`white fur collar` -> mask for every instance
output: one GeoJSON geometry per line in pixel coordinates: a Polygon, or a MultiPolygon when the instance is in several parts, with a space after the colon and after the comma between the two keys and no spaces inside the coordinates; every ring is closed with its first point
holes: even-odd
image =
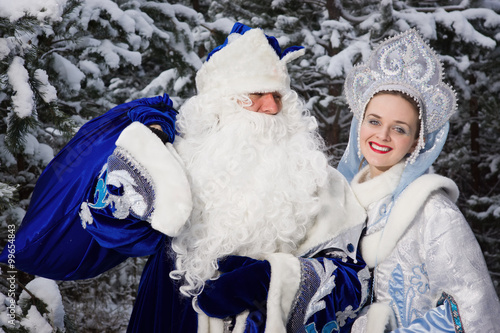
{"type": "Polygon", "coordinates": [[[366,209],[367,209],[369,205],[394,192],[394,191],[398,185],[399,181],[404,170],[404,163],[399,163],[391,168],[391,169],[374,178],[369,179],[369,167],[365,166],[353,179],[351,183],[352,189],[361,205],[366,209]]]}
{"type": "MultiPolygon", "coordinates": [[[[425,202],[431,193],[442,188],[454,202],[458,197],[459,192],[456,185],[451,179],[435,174],[426,174],[413,181],[401,194],[397,199],[388,218],[386,225],[383,229],[364,237],[361,242],[361,249],[363,257],[369,267],[374,267],[385,259],[390,254],[417,214],[422,208],[425,202]]],[[[383,174],[373,179],[361,184],[354,182],[357,178],[353,179],[352,187],[358,198],[364,207],[377,200],[377,195],[379,200],[388,195],[387,189],[397,185],[394,179],[399,179],[402,171],[398,168],[394,167],[383,174]]]]}
{"type": "Polygon", "coordinates": [[[348,255],[355,259],[358,240],[366,217],[365,211],[358,202],[355,195],[344,176],[342,176],[338,170],[328,167],[329,176],[327,185],[319,190],[319,198],[322,205],[321,210],[314,223],[308,231],[304,241],[298,249],[296,254],[307,257],[312,256],[317,252],[327,247],[338,247],[344,249],[348,255]],[[354,246],[352,252],[347,251],[348,246],[354,246]]]}

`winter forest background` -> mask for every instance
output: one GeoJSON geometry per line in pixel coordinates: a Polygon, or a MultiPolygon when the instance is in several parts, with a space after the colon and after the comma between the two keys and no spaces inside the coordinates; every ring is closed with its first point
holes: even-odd
{"type": "MultiPolygon", "coordinates": [[[[36,180],[45,166],[81,125],[118,104],[134,99],[169,93],[177,107],[195,93],[194,76],[208,52],[223,41],[235,21],[264,29],[268,34],[277,36],[281,46],[302,45],[307,49],[306,55],[292,63],[290,70],[293,86],[306,101],[308,109],[316,116],[331,155],[331,164],[335,167],[346,145],[351,115],[342,96],[342,86],[346,72],[355,64],[366,58],[374,44],[395,33],[415,27],[441,56],[448,82],[455,86],[459,102],[459,111],[451,120],[451,130],[445,149],[434,166],[436,172],[452,178],[462,190],[458,204],[468,220],[482,248],[496,288],[500,292],[500,1],[494,0],[348,0],[191,0],[170,1],[123,0],[0,0],[0,248],[6,245],[8,225],[19,225],[27,208],[36,180]]],[[[8,287],[6,266],[0,279],[0,332],[120,332],[125,331],[145,258],[134,258],[95,279],[57,283],[18,272],[16,285],[17,321],[14,327],[7,323],[8,287]]]]}

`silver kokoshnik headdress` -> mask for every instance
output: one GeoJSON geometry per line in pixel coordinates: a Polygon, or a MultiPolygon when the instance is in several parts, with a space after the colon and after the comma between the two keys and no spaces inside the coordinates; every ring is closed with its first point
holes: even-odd
{"type": "MultiPolygon", "coordinates": [[[[443,82],[443,68],[438,56],[422,38],[416,30],[412,29],[399,34],[384,41],[373,50],[367,62],[357,66],[347,75],[345,83],[345,95],[351,110],[361,126],[367,104],[375,94],[381,91],[399,91],[411,96],[419,105],[420,132],[417,147],[406,162],[413,163],[424,146],[424,135],[431,133],[441,128],[456,110],[456,96],[454,90],[447,84],[443,82]]],[[[359,145],[359,127],[358,130],[358,155],[360,154],[359,145]]]]}

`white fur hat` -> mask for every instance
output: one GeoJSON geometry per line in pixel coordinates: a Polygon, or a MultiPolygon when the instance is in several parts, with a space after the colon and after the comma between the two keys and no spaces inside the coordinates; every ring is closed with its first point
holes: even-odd
{"type": "Polygon", "coordinates": [[[196,75],[196,83],[199,94],[212,94],[223,96],[261,92],[279,92],[284,93],[290,89],[290,79],[286,65],[290,61],[306,53],[302,47],[292,47],[287,49],[282,53],[275,38],[266,36],[261,29],[252,29],[237,22],[224,44],[213,50],[196,75]]]}

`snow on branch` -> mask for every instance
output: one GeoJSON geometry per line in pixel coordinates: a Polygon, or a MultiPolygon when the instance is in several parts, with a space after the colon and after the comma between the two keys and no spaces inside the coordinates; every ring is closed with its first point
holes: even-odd
{"type": "Polygon", "coordinates": [[[20,118],[25,118],[31,116],[34,106],[34,95],[29,83],[29,75],[27,70],[24,66],[24,59],[16,55],[11,63],[7,72],[9,82],[14,92],[12,100],[14,111],[20,118]]]}

